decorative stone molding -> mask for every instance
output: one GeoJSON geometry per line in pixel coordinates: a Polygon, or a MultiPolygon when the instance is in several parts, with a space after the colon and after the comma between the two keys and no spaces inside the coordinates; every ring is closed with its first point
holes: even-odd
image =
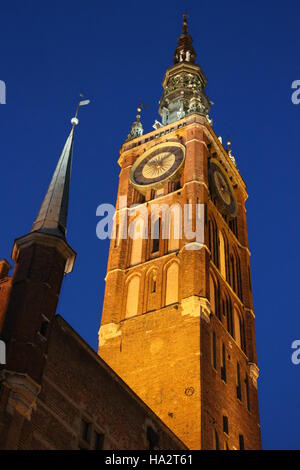
{"type": "Polygon", "coordinates": [[[211,308],[210,303],[207,298],[203,297],[200,297],[200,301],[201,317],[208,323],[210,322],[210,318],[211,308]]]}
{"type": "Polygon", "coordinates": [[[259,370],[258,366],[254,363],[249,363],[249,373],[253,383],[254,387],[257,388],[257,380],[259,376],[259,370]]]}
{"type": "Polygon", "coordinates": [[[32,411],[36,409],[37,398],[42,387],[26,374],[5,370],[1,371],[1,381],[3,385],[7,387],[10,391],[7,406],[7,412],[13,415],[15,411],[28,420],[32,419],[31,418],[32,411]]]}
{"type": "Polygon", "coordinates": [[[113,323],[109,323],[100,327],[99,334],[99,347],[103,346],[106,342],[106,341],[116,337],[121,336],[122,333],[118,324],[113,323]]]}
{"type": "Polygon", "coordinates": [[[182,315],[188,315],[194,317],[202,317],[205,321],[210,322],[210,311],[211,313],[210,303],[207,298],[203,297],[194,296],[190,296],[190,297],[183,299],[181,303],[182,307],[182,315]]]}
{"type": "Polygon", "coordinates": [[[159,113],[162,118],[162,124],[165,125],[179,120],[190,114],[199,113],[204,116],[209,115],[210,102],[205,92],[206,79],[199,65],[187,62],[181,62],[169,68],[166,73],[163,83],[164,91],[159,104],[159,113]]]}
{"type": "Polygon", "coordinates": [[[201,250],[203,247],[210,255],[210,251],[207,245],[196,241],[192,241],[194,242],[189,242],[185,244],[181,251],[186,250],[193,251],[197,250],[201,250]]]}

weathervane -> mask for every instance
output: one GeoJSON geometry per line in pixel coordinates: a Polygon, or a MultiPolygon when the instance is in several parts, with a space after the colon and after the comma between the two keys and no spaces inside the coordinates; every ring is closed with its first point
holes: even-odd
{"type": "MultiPolygon", "coordinates": [[[[90,100],[89,99],[85,100],[80,99],[78,102],[76,110],[75,115],[71,120],[71,125],[72,123],[73,127],[79,124],[79,121],[77,117],[78,115],[79,109],[81,106],[85,106],[89,104],[90,102],[90,100]]],[[[80,98],[83,98],[83,96],[84,95],[80,94],[80,98]]]]}

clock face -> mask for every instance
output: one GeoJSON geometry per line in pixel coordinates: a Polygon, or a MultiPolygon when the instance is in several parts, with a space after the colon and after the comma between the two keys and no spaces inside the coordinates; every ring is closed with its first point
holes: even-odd
{"type": "Polygon", "coordinates": [[[235,217],[237,213],[237,204],[233,189],[231,185],[230,181],[219,162],[211,158],[209,168],[211,187],[213,193],[217,198],[219,207],[221,211],[226,213],[230,215],[231,217],[235,217]]]}
{"type": "Polygon", "coordinates": [[[156,146],[143,154],[142,156],[138,158],[132,167],[130,175],[131,183],[140,191],[145,192],[147,188],[152,187],[157,189],[163,186],[163,183],[168,179],[175,179],[184,161],[185,155],[185,150],[184,146],[176,142],[167,142],[156,146]]]}

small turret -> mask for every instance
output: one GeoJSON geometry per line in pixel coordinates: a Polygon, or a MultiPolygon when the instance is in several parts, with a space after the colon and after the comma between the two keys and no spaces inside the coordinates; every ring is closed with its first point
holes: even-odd
{"type": "Polygon", "coordinates": [[[131,140],[137,137],[139,137],[143,135],[143,127],[141,121],[141,108],[140,105],[137,109],[137,111],[136,120],[132,123],[130,133],[128,134],[127,141],[131,140]]]}

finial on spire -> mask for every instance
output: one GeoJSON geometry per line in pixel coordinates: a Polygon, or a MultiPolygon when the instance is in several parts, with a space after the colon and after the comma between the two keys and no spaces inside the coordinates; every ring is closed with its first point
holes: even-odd
{"type": "Polygon", "coordinates": [[[132,124],[130,132],[128,135],[127,140],[131,140],[142,135],[143,135],[143,127],[141,121],[141,112],[144,107],[145,109],[145,105],[144,105],[141,103],[140,103],[137,108],[137,112],[136,119],[132,124]]]}
{"type": "MultiPolygon", "coordinates": [[[[81,106],[85,106],[89,104],[90,102],[90,100],[89,99],[85,100],[80,99],[78,102],[76,110],[75,115],[71,120],[71,123],[73,127],[79,124],[79,121],[77,117],[78,115],[79,109],[81,106]]],[[[80,94],[80,97],[83,98],[83,96],[84,95],[80,94]]]]}
{"type": "Polygon", "coordinates": [[[183,13],[183,18],[182,33],[186,35],[188,34],[188,25],[187,23],[188,13],[186,12],[183,13]]]}
{"type": "Polygon", "coordinates": [[[227,147],[226,149],[229,157],[236,167],[236,162],[235,158],[232,154],[231,145],[231,141],[229,137],[227,140],[227,147]]]}
{"type": "Polygon", "coordinates": [[[195,63],[196,55],[192,42],[192,38],[189,33],[187,19],[188,15],[186,11],[183,15],[182,33],[178,40],[178,45],[175,51],[174,56],[174,63],[186,62],[195,63]]]}
{"type": "MultiPolygon", "coordinates": [[[[159,113],[162,119],[162,125],[166,125],[184,118],[189,115],[195,113],[200,114],[206,118],[209,124],[213,124],[209,116],[210,103],[205,91],[207,80],[200,66],[195,63],[196,57],[196,53],[193,47],[192,38],[189,32],[187,20],[188,16],[185,11],[183,18],[182,32],[178,40],[178,44],[174,54],[174,65],[167,69],[163,83],[163,94],[159,103],[159,113]]],[[[155,128],[160,124],[155,123],[155,128]]]]}

